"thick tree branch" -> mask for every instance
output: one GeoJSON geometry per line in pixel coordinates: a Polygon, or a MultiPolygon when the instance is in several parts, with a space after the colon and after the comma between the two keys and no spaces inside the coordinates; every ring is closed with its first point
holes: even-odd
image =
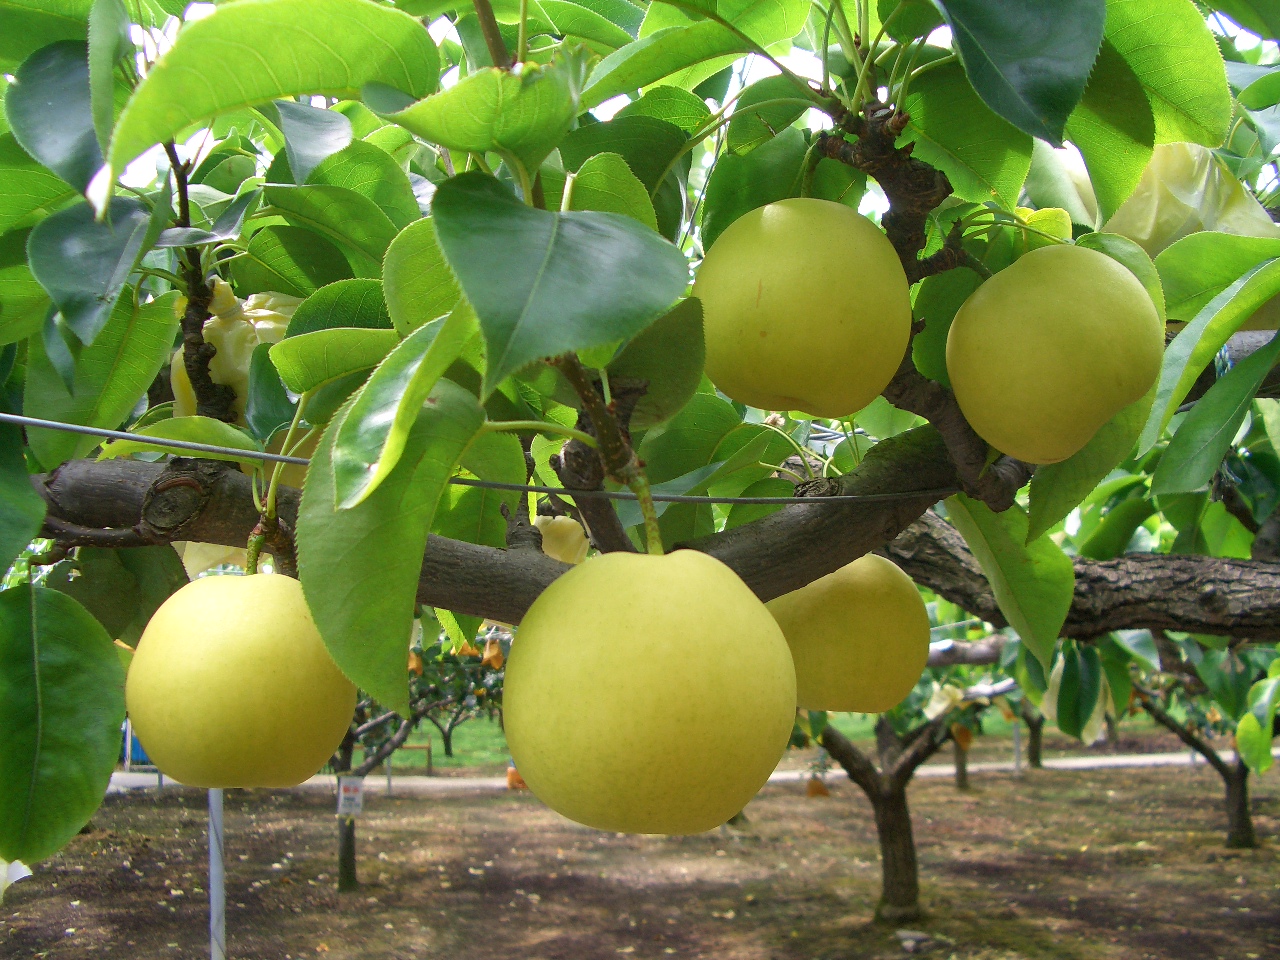
{"type": "Polygon", "coordinates": [[[970,642],[950,641],[940,641],[931,644],[928,662],[929,667],[941,667],[961,665],[992,665],[998,663],[1009,638],[1002,634],[994,634],[984,639],[970,642]]]}
{"type": "MultiPolygon", "coordinates": [[[[1120,629],[1165,629],[1230,636],[1240,640],[1280,642],[1280,563],[1193,555],[1131,554],[1107,561],[1074,560],[1076,581],[1074,597],[1062,635],[1087,640],[1120,629]]],[[[884,549],[884,554],[901,566],[914,580],[998,627],[1007,625],[979,565],[957,531],[940,518],[930,512],[884,549]]]]}
{"type": "Polygon", "coordinates": [[[867,794],[873,796],[879,793],[881,788],[880,772],[876,768],[871,759],[828,722],[819,739],[821,744],[845,772],[847,776],[867,794]]]}

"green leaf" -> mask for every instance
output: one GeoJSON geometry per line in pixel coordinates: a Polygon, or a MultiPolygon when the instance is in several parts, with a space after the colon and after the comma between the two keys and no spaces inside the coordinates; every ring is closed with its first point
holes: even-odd
{"type": "Polygon", "coordinates": [[[264,444],[268,443],[276,432],[288,426],[292,421],[296,407],[295,402],[291,401],[269,356],[270,344],[260,343],[253,350],[250,362],[245,414],[245,420],[253,436],[264,444]]]}
{"type": "Polygon", "coordinates": [[[626,216],[592,212],[553,213],[523,206],[495,179],[474,172],[455,177],[441,185],[432,204],[439,243],[479,319],[486,346],[485,397],[507,376],[534,360],[634,336],[665,312],[684,291],[688,281],[688,265],[681,251],[626,216]]]}
{"type": "Polygon", "coordinates": [[[288,337],[271,346],[269,355],[285,385],[295,393],[306,393],[328,382],[358,371],[373,367],[380,363],[400,341],[394,330],[359,328],[331,328],[288,337]]]}
{"type": "Polygon", "coordinates": [[[1155,120],[1155,143],[1193,142],[1212,147],[1222,144],[1232,119],[1231,97],[1220,51],[1201,13],[1188,0],[1108,0],[1105,37],[1128,64],[1145,89],[1155,120]]]}
{"type": "Polygon", "coordinates": [[[590,41],[609,50],[614,50],[632,41],[632,35],[609,19],[585,5],[567,0],[541,0],[536,6],[549,17],[557,32],[566,37],[575,37],[590,41]]]}
{"type": "Polygon", "coordinates": [[[280,128],[285,138],[287,159],[296,184],[305,184],[312,172],[320,162],[348,146],[353,138],[351,121],[342,113],[315,107],[308,103],[288,100],[277,100],[274,105],[279,114],[280,128]]]}
{"type": "Polygon", "coordinates": [[[21,430],[15,425],[4,423],[0,425],[0,570],[7,570],[14,560],[39,533],[45,516],[46,503],[33,486],[22,451],[23,445],[21,430]]]}
{"type": "Polygon", "coordinates": [[[58,177],[33,160],[19,145],[10,132],[0,137],[0,182],[4,182],[5,190],[0,196],[0,234],[21,227],[29,226],[76,195],[76,191],[58,177]]]}
{"type": "Polygon", "coordinates": [[[1255,669],[1249,662],[1228,649],[1206,651],[1195,666],[1196,672],[1208,688],[1213,698],[1230,720],[1239,721],[1249,708],[1250,691],[1255,669]]]}
{"type": "Polygon", "coordinates": [[[305,298],[327,284],[352,277],[353,273],[347,259],[335,244],[310,230],[297,226],[271,225],[256,231],[249,242],[246,254],[233,263],[236,291],[244,297],[257,292],[273,291],[305,298]]]}
{"type": "Polygon", "coordinates": [[[768,141],[793,124],[812,106],[812,101],[802,97],[790,79],[784,76],[773,76],[756,82],[745,88],[735,103],[733,115],[728,127],[726,142],[728,151],[737,154],[745,154],[768,141]],[[758,109],[748,109],[767,102],[771,105],[758,109]]]}
{"type": "Polygon", "coordinates": [[[531,174],[571,128],[577,115],[580,88],[573,63],[560,60],[544,69],[530,64],[519,75],[492,67],[468,75],[446,90],[396,112],[382,112],[385,117],[429,141],[453,150],[482,154],[494,150],[517,157],[531,174]]]}
{"type": "MultiPolygon", "coordinates": [[[[220,446],[245,451],[249,454],[263,451],[263,445],[243,430],[226,422],[203,416],[186,416],[161,420],[131,431],[138,436],[137,440],[112,440],[104,445],[99,459],[107,459],[131,455],[143,451],[173,454],[173,447],[146,442],[146,438],[185,441],[220,446]]],[[[263,462],[256,457],[206,452],[200,452],[200,456],[210,459],[227,460],[253,466],[263,462]]]]}
{"type": "Polygon", "coordinates": [[[1221,464],[1249,409],[1255,394],[1280,356],[1280,334],[1264,347],[1249,356],[1216,381],[1185,417],[1161,458],[1152,480],[1152,490],[1156,495],[1196,491],[1208,485],[1221,464]]]}
{"type": "Polygon", "coordinates": [[[732,222],[751,210],[782,199],[799,195],[803,175],[803,162],[807,147],[799,129],[791,128],[746,155],[724,154],[719,157],[708,181],[703,209],[702,238],[704,246],[709,249],[732,222]]]}
{"type": "Polygon", "coordinates": [[[357,140],[318,163],[307,178],[308,184],[347,188],[369,199],[401,230],[420,219],[422,213],[408,177],[398,163],[384,150],[368,142],[357,140]]]}
{"type": "Polygon", "coordinates": [[[1277,711],[1280,706],[1280,674],[1273,663],[1269,677],[1254,684],[1250,691],[1248,702],[1248,711],[1239,721],[1236,734],[1236,746],[1242,760],[1257,774],[1265,773],[1273,764],[1272,748],[1274,724],[1277,711]]]}
{"type": "Polygon", "coordinates": [[[975,89],[992,110],[1029,135],[1060,145],[1066,120],[1080,100],[1102,39],[1108,8],[1104,0],[1060,0],[1051,7],[1022,0],[934,0],[949,25],[966,72],[975,89]]]}
{"type": "Polygon", "coordinates": [[[1103,671],[1100,657],[1096,647],[1083,645],[1079,646],[1069,640],[1063,643],[1063,666],[1056,705],[1058,726],[1061,731],[1072,737],[1080,738],[1097,705],[1102,688],[1103,671]]]}
{"type": "Polygon", "coordinates": [[[1132,193],[1152,156],[1155,139],[1155,123],[1151,107],[1141,83],[1128,64],[1109,42],[1104,42],[1082,99],[1067,121],[1066,134],[1079,149],[1089,173],[1099,208],[1101,221],[1105,222],[1132,193]]]}
{"type": "Polygon", "coordinates": [[[359,278],[339,281],[325,285],[310,295],[297,307],[287,326],[285,336],[292,337],[311,332],[339,327],[377,329],[391,329],[392,325],[384,299],[382,283],[378,280],[359,278]]]}
{"type": "Polygon", "coordinates": [[[646,429],[670,419],[693,397],[702,378],[705,356],[701,302],[692,297],[682,301],[672,310],[633,339],[608,365],[609,378],[616,384],[620,378],[646,381],[646,391],[636,405],[630,421],[633,430],[646,429]]]}
{"type": "Polygon", "coordinates": [[[1114,469],[1128,457],[1149,416],[1155,397],[1155,386],[1144,397],[1124,408],[1098,430],[1086,445],[1070,457],[1058,463],[1038,467],[1031,480],[1027,541],[1036,540],[1069,514],[1114,469]]]}
{"type": "Polygon", "coordinates": [[[1214,0],[1212,6],[1226,14],[1239,25],[1263,39],[1280,40],[1280,10],[1269,0],[1214,0]]]}
{"type": "Polygon", "coordinates": [[[199,246],[222,242],[239,236],[249,210],[261,199],[261,190],[250,190],[226,204],[208,230],[186,227],[174,227],[162,230],[155,244],[156,247],[165,248],[189,246],[199,246]]]}
{"type": "Polygon", "coordinates": [[[306,227],[334,242],[357,252],[368,260],[366,270],[374,276],[389,245],[398,232],[396,227],[371,199],[346,188],[322,185],[289,186],[268,185],[264,190],[265,200],[296,225],[306,227]]]}
{"type": "MultiPolygon", "coordinates": [[[[123,296],[93,344],[82,349],[75,361],[73,387],[69,390],[51,363],[39,337],[28,340],[28,365],[23,406],[26,415],[67,423],[111,429],[119,428],[169,359],[179,323],[174,311],[175,292],[135,308],[132,295],[123,296]]],[[[51,430],[30,429],[27,436],[32,449],[47,471],[70,459],[84,456],[102,441],[98,438],[51,430]]]]}
{"type": "MultiPolygon", "coordinates": [[[[510,512],[519,500],[518,492],[451,485],[447,487],[433,526],[433,532],[444,537],[502,549],[506,547],[507,522],[503,514],[503,505],[510,512]]],[[[525,482],[526,468],[523,451],[518,437],[512,433],[486,432],[476,436],[462,457],[461,467],[481,480],[517,484],[525,482]]],[[[480,623],[468,624],[469,618],[459,617],[463,630],[473,638],[480,623]]]]}
{"type": "Polygon", "coordinates": [[[957,196],[976,202],[996,201],[1006,208],[1012,208],[1030,169],[1033,141],[988,107],[971,86],[959,65],[951,64],[928,71],[912,83],[904,107],[911,119],[904,133],[905,140],[915,143],[915,155],[943,171],[951,182],[957,196]]]}
{"type": "Polygon", "coordinates": [[[130,35],[130,16],[121,0],[95,0],[90,13],[89,24],[88,64],[92,110],[92,120],[99,146],[104,151],[109,143],[114,123],[114,105],[116,87],[115,68],[121,59],[133,55],[135,51],[130,35]]]}
{"type": "Polygon", "coordinates": [[[1258,308],[1280,292],[1280,259],[1270,259],[1248,271],[1212,299],[1166,348],[1152,413],[1138,441],[1138,455],[1143,455],[1154,446],[1199,375],[1231,336],[1258,308]]]}
{"type": "Polygon", "coordinates": [[[477,329],[473,312],[460,306],[450,316],[420,327],[396,347],[375,370],[358,394],[341,424],[332,447],[332,465],[338,509],[348,509],[366,500],[391,473],[405,448],[407,438],[427,396],[477,329]]]}
{"type": "Polygon", "coordinates": [[[1045,536],[1027,543],[1028,517],[1017,504],[999,515],[979,501],[958,494],[946,500],[948,518],[961,534],[979,562],[1001,610],[1027,647],[1047,669],[1050,665],[1055,644],[1072,603],[1075,580],[1072,562],[1055,542],[1045,536]]]}
{"type": "Polygon", "coordinates": [[[19,342],[40,331],[49,311],[50,301],[44,290],[32,275],[27,264],[26,245],[29,231],[19,230],[0,235],[0,345],[19,342]]]}
{"type": "Polygon", "coordinates": [[[74,560],[65,560],[51,568],[45,585],[74,598],[107,630],[108,635],[132,646],[136,644],[152,615],[169,596],[189,582],[181,559],[172,546],[164,545],[116,550],[81,546],[74,560]]]}
{"type": "Polygon", "coordinates": [[[335,417],[311,462],[299,512],[297,532],[300,577],[312,615],[335,662],[356,684],[389,708],[409,715],[407,655],[426,541],[440,497],[455,464],[485,419],[477,398],[444,379],[437,384],[409,434],[398,464],[370,497],[349,510],[337,510],[332,458],[333,444],[346,411],[335,417]]]}
{"type": "MultiPolygon", "coordinates": [[[[587,160],[573,176],[569,209],[579,211],[592,210],[625,215],[657,232],[659,226],[648,188],[637,177],[623,158],[615,153],[599,153],[587,160]]],[[[549,208],[563,208],[563,184],[557,184],[558,189],[547,184],[548,179],[544,172],[544,184],[549,208]]]]}
{"type": "Polygon", "coordinates": [[[691,135],[710,118],[711,113],[704,100],[692,92],[674,86],[661,85],[652,87],[639,99],[631,101],[614,115],[615,120],[635,116],[646,116],[669,123],[691,135]]]}
{"type": "Polygon", "coordinates": [[[81,829],[102,801],[119,753],[121,725],[124,719],[124,674],[110,636],[75,600],[57,591],[23,584],[0,593],[0,727],[5,731],[0,750],[0,858],[34,863],[57,852],[81,829]]]}
{"type": "Polygon", "coordinates": [[[982,278],[970,269],[953,269],[924,279],[918,286],[913,306],[913,317],[925,320],[925,328],[912,339],[913,362],[921,374],[948,387],[950,383],[945,360],[946,344],[951,324],[958,310],[972,293],[981,285],[982,278]]]}
{"type": "Polygon", "coordinates": [[[439,81],[439,55],[427,31],[414,18],[392,8],[359,0],[245,0],[217,7],[211,16],[185,24],[173,46],[152,68],[119,119],[108,158],[115,173],[151,146],[169,139],[188,126],[240,108],[304,94],[355,98],[367,84],[384,84],[416,99],[434,91],[439,81]],[[208,72],[212,64],[234,72],[235,83],[210,83],[208,72]]]}
{"type": "Polygon", "coordinates": [[[1125,499],[1108,510],[1088,538],[1079,544],[1078,554],[1089,559],[1098,560],[1110,560],[1125,552],[1137,528],[1156,512],[1155,504],[1144,497],[1125,499]]]}
{"type": "Polygon", "coordinates": [[[1211,300],[1247,272],[1271,259],[1280,258],[1280,238],[1241,236],[1218,232],[1200,231],[1185,237],[1163,250],[1155,260],[1168,301],[1167,307],[1169,320],[1190,321],[1211,300]]]}
{"type": "Polygon", "coordinates": [[[86,41],[88,32],[88,19],[93,0],[0,0],[0,73],[12,73],[31,54],[47,45],[63,40],[86,41]]]}
{"type": "Polygon", "coordinates": [[[15,138],[30,155],[81,193],[104,162],[93,125],[87,45],[81,42],[65,41],[43,48],[22,64],[5,96],[5,110],[15,138]]]}
{"type": "Polygon", "coordinates": [[[435,225],[431,219],[424,219],[403,230],[389,247],[384,260],[384,290],[392,323],[401,336],[405,336],[421,326],[450,312],[458,303],[461,292],[437,240],[435,225]]]}
{"type": "Polygon", "coordinates": [[[67,326],[84,345],[91,345],[108,322],[129,276],[144,251],[144,243],[151,225],[151,213],[142,203],[129,197],[111,200],[105,221],[96,221],[93,209],[88,203],[80,203],[47,217],[32,229],[27,248],[31,271],[57,305],[67,326]]]}
{"type": "Polygon", "coordinates": [[[670,421],[647,432],[637,451],[645,466],[651,484],[660,484],[691,473],[711,463],[717,447],[727,434],[741,423],[741,417],[730,403],[713,394],[699,393],[670,421]]]}

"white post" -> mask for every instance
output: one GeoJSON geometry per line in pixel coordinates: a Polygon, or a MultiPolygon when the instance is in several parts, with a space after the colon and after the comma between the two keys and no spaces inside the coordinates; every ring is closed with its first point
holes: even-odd
{"type": "Polygon", "coordinates": [[[1019,718],[1015,716],[1012,729],[1013,743],[1013,753],[1014,775],[1019,778],[1022,774],[1021,731],[1021,722],[1019,718]]]}
{"type": "Polygon", "coordinates": [[[386,783],[386,793],[387,797],[392,797],[392,765],[391,754],[389,754],[385,761],[386,783]]]}
{"type": "Polygon", "coordinates": [[[130,719],[126,718],[124,731],[125,741],[125,757],[124,764],[126,773],[131,770],[132,760],[132,741],[133,739],[130,719]]]}
{"type": "Polygon", "coordinates": [[[225,885],[223,817],[223,790],[211,788],[208,792],[209,818],[209,877],[208,882],[209,900],[210,960],[226,960],[225,937],[225,885]]]}

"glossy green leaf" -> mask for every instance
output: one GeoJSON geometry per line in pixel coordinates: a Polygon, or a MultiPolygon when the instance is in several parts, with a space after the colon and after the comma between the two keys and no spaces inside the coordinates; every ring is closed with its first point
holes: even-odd
{"type": "Polygon", "coordinates": [[[991,109],[1025,133],[1060,146],[1065,123],[1082,96],[1101,42],[1108,8],[1104,0],[1063,0],[1051,6],[1010,0],[934,0],[952,30],[953,41],[975,90],[991,109]]]}
{"type": "Polygon", "coordinates": [[[551,20],[557,33],[567,37],[581,38],[607,50],[614,50],[630,42],[633,38],[627,31],[586,5],[570,0],[540,0],[537,8],[551,20]]]}
{"type": "Polygon", "coordinates": [[[357,278],[330,283],[317,290],[300,303],[288,323],[285,336],[290,337],[319,330],[341,327],[377,329],[391,329],[392,325],[383,294],[383,286],[380,281],[366,278],[357,278]]]}
{"type": "Polygon", "coordinates": [[[646,429],[670,419],[692,399],[702,378],[705,355],[701,303],[692,297],[683,301],[637,336],[608,364],[610,381],[616,383],[623,378],[647,383],[645,393],[637,403],[630,421],[632,429],[646,429]]]}
{"type": "Polygon", "coordinates": [[[1216,148],[1225,139],[1232,117],[1231,99],[1221,55],[1201,13],[1188,0],[1108,0],[1105,37],[1128,64],[1146,91],[1155,121],[1155,143],[1192,142],[1216,148]]]}
{"type": "Polygon", "coordinates": [[[636,452],[644,462],[651,483],[660,484],[686,475],[711,463],[717,446],[728,433],[741,423],[741,418],[731,404],[715,395],[699,393],[670,421],[647,432],[636,452]]]}
{"type": "Polygon", "coordinates": [[[5,731],[0,750],[0,858],[34,863],[56,853],[81,829],[102,801],[119,753],[120,731],[124,718],[124,674],[110,636],[78,602],[57,591],[22,584],[0,593],[0,725],[5,731]]]}
{"type": "Polygon", "coordinates": [[[1272,747],[1275,718],[1280,705],[1280,671],[1274,662],[1267,678],[1259,681],[1251,688],[1248,700],[1248,711],[1239,721],[1236,733],[1236,745],[1240,756],[1255,773],[1263,774],[1273,765],[1272,747]]]}
{"type": "MultiPolygon", "coordinates": [[[[568,209],[578,211],[592,210],[620,214],[631,218],[655,231],[659,228],[649,191],[619,154],[611,153],[600,153],[587,160],[572,177],[572,190],[568,209]]],[[[563,182],[551,188],[544,173],[544,183],[549,208],[563,209],[563,182]]]]}
{"type": "Polygon", "coordinates": [[[270,357],[286,386],[295,393],[304,393],[351,373],[373,367],[380,363],[400,341],[394,330],[359,328],[329,328],[286,338],[270,347],[270,357]]]}
{"type": "Polygon", "coordinates": [[[946,344],[951,324],[960,307],[983,281],[978,274],[968,269],[954,269],[926,278],[918,285],[913,306],[913,318],[925,321],[925,328],[912,339],[913,361],[918,371],[927,377],[949,387],[950,383],[945,360],[946,344]]]}
{"type": "Polygon", "coordinates": [[[385,151],[370,143],[356,140],[343,149],[320,161],[311,172],[307,180],[309,184],[346,188],[371,200],[391,221],[398,229],[402,229],[421,218],[422,214],[409,179],[398,163],[385,151]]]}
{"type": "Polygon", "coordinates": [[[1063,645],[1063,662],[1056,706],[1057,723],[1060,730],[1070,736],[1080,738],[1098,703],[1098,698],[1102,691],[1103,671],[1099,652],[1092,646],[1080,645],[1068,640],[1063,645]]]}
{"type": "Polygon", "coordinates": [[[423,325],[398,345],[375,370],[356,397],[338,431],[332,449],[332,466],[338,509],[348,509],[366,500],[391,473],[403,452],[410,431],[427,396],[477,329],[475,314],[461,305],[448,317],[423,325]]]}
{"type": "Polygon", "coordinates": [[[1207,303],[1166,348],[1152,413],[1139,439],[1138,454],[1143,455],[1154,446],[1197,378],[1234,332],[1261,306],[1280,292],[1280,259],[1270,259],[1245,273],[1207,303]]]}
{"type": "MultiPolygon", "coordinates": [[[[203,416],[186,416],[160,420],[132,431],[138,436],[137,440],[112,440],[104,444],[99,460],[127,456],[143,451],[173,454],[174,448],[161,444],[150,443],[145,438],[154,438],[158,440],[174,440],[219,446],[244,451],[248,454],[263,451],[263,445],[244,430],[226,422],[203,416]]],[[[202,451],[199,455],[209,459],[225,460],[254,466],[263,462],[255,457],[202,451]]]]}
{"type": "Polygon", "coordinates": [[[154,246],[164,248],[194,246],[202,246],[236,238],[240,235],[246,216],[261,198],[261,190],[249,190],[225,205],[208,230],[189,227],[172,227],[161,231],[154,246]]]}
{"type": "Polygon", "coordinates": [[[1233,721],[1239,721],[1249,708],[1249,699],[1255,668],[1246,660],[1228,649],[1206,651],[1195,666],[1196,672],[1209,690],[1214,700],[1222,709],[1227,718],[1233,721]]]}
{"type": "MultiPolygon", "coordinates": [[[[51,363],[39,338],[28,340],[28,365],[23,406],[26,415],[68,423],[112,429],[120,426],[169,359],[179,323],[174,311],[175,292],[135,308],[130,295],[123,296],[93,344],[82,349],[75,360],[73,388],[69,391],[51,363]]],[[[30,445],[43,466],[50,470],[67,460],[84,456],[102,441],[97,438],[53,430],[32,429],[27,432],[30,445]]]]}
{"type": "Polygon", "coordinates": [[[1027,647],[1047,669],[1050,664],[1055,644],[1072,603],[1075,580],[1072,562],[1052,540],[1044,536],[1027,543],[1028,517],[1017,504],[999,515],[979,501],[958,494],[946,500],[948,518],[961,534],[979,562],[1001,610],[1027,647]]]}
{"type": "Polygon", "coordinates": [[[269,443],[272,437],[291,423],[296,409],[296,403],[291,400],[269,356],[270,344],[260,343],[254,348],[249,367],[248,390],[245,407],[245,421],[254,437],[263,444],[269,443]]]}
{"type": "Polygon", "coordinates": [[[944,22],[936,6],[927,0],[877,0],[877,10],[880,21],[885,26],[886,34],[896,40],[905,41],[927,36],[944,22]],[[896,9],[898,15],[890,21],[896,9]]]}
{"type": "Polygon", "coordinates": [[[1146,498],[1131,498],[1120,502],[1109,510],[1087,539],[1079,544],[1078,554],[1089,559],[1098,560],[1107,560],[1115,558],[1125,552],[1137,528],[1156,512],[1155,504],[1146,498]]]}
{"type": "Polygon", "coordinates": [[[256,231],[249,242],[246,254],[232,264],[237,293],[244,297],[256,292],[274,291],[305,298],[327,284],[353,277],[353,271],[347,259],[335,244],[310,230],[298,226],[272,225],[256,231]]]}
{"type": "Polygon", "coordinates": [[[93,0],[0,0],[0,73],[12,73],[29,55],[54,42],[65,40],[87,41],[89,15],[93,0]]]}
{"type": "Polygon", "coordinates": [[[807,148],[800,130],[791,128],[746,155],[726,154],[720,156],[709,178],[703,209],[702,239],[708,249],[732,222],[751,210],[785,198],[798,196],[803,176],[802,164],[807,148]]]}
{"type": "Polygon", "coordinates": [[[44,48],[23,63],[5,97],[5,110],[15,138],[30,155],[81,193],[104,162],[94,128],[86,44],[67,40],[44,48]]]}
{"type": "Polygon", "coordinates": [[[296,184],[305,184],[311,173],[320,162],[348,146],[353,138],[351,122],[344,114],[292,100],[277,100],[274,105],[279,115],[280,127],[285,139],[288,162],[296,184]]]}
{"type": "Polygon", "coordinates": [[[930,70],[912,83],[904,108],[911,118],[904,134],[904,140],[915,143],[914,155],[937,167],[947,175],[958,197],[976,202],[996,201],[1007,208],[1013,207],[1030,168],[1033,139],[1016,128],[988,107],[965,78],[964,71],[959,65],[952,64],[930,70]]]}
{"type": "Polygon", "coordinates": [[[1226,14],[1240,26],[1264,39],[1280,40],[1280,10],[1269,0],[1214,0],[1212,6],[1226,14]]]}
{"type": "Polygon", "coordinates": [[[265,200],[294,225],[306,227],[343,247],[356,251],[369,262],[369,275],[375,275],[387,248],[398,232],[395,226],[373,201],[350,189],[323,185],[285,186],[269,184],[264,190],[265,200]]]}
{"type": "Polygon", "coordinates": [[[1152,491],[1157,494],[1192,492],[1203,488],[1212,480],[1242,423],[1259,388],[1280,356],[1280,336],[1276,336],[1263,348],[1251,354],[1214,383],[1185,416],[1161,458],[1152,480],[1152,491]]]}
{"type": "Polygon", "coordinates": [[[22,450],[22,434],[17,426],[4,422],[0,427],[0,570],[7,570],[14,560],[39,533],[45,516],[46,503],[33,487],[22,450]]]}
{"type": "Polygon", "coordinates": [[[703,126],[710,117],[711,113],[704,100],[692,92],[675,86],[660,85],[649,88],[639,99],[631,101],[614,115],[615,120],[635,116],[646,116],[669,123],[690,135],[703,126]]]}
{"type": "Polygon", "coordinates": [[[92,206],[83,202],[51,215],[36,225],[29,236],[27,250],[31,271],[57,305],[67,326],[84,345],[91,345],[109,320],[129,275],[144,252],[144,243],[151,225],[151,213],[142,203],[131,198],[116,198],[111,201],[105,222],[96,220],[92,206]]]}
{"type": "Polygon", "coordinates": [[[414,18],[392,8],[359,0],[243,0],[219,6],[213,15],[184,25],[173,47],[155,64],[119,119],[108,159],[116,172],[149,147],[169,139],[187,126],[242,107],[304,94],[357,97],[367,84],[383,84],[417,99],[435,90],[439,77],[439,55],[427,31],[414,18]],[[235,71],[235,83],[209,83],[210,64],[244,65],[247,52],[253,53],[254,67],[235,71]]]}
{"type": "Polygon", "coordinates": [[[1280,257],[1280,238],[1241,236],[1218,232],[1202,231],[1190,234],[1161,251],[1155,260],[1166,295],[1169,320],[1185,321],[1193,320],[1197,313],[1216,296],[1246,273],[1267,261],[1280,257]]]}
{"type": "Polygon", "coordinates": [[[1152,155],[1155,138],[1155,123],[1151,106],[1141,83],[1129,65],[1110,43],[1104,41],[1081,101],[1068,119],[1065,130],[1071,142],[1077,146],[1085,162],[1098,204],[1100,218],[1104,223],[1134,191],[1152,155]]]}
{"type": "Polygon", "coordinates": [[[1035,541],[1065,517],[1089,495],[1105,477],[1129,456],[1148,418],[1155,399],[1154,385],[1146,396],[1124,408],[1098,430],[1085,446],[1070,457],[1058,463],[1037,467],[1031,481],[1027,540],[1035,541]]]}
{"type": "Polygon", "coordinates": [[[733,115],[728,127],[726,141],[728,150],[733,153],[744,154],[765,143],[789,127],[812,106],[812,101],[801,96],[792,82],[784,76],[773,76],[756,82],[747,87],[735,102],[733,115]]]}
{"type": "Polygon", "coordinates": [[[188,583],[188,577],[181,558],[170,544],[123,549],[80,547],[75,558],[62,561],[50,569],[45,585],[74,598],[107,630],[108,635],[132,646],[136,644],[152,615],[169,596],[188,583]]]}
{"type": "Polygon", "coordinates": [[[65,182],[32,159],[19,145],[12,134],[0,135],[0,183],[4,184],[4,192],[0,194],[0,233],[30,225],[77,195],[76,191],[65,182]]]}
{"type": "Polygon", "coordinates": [[[484,421],[484,413],[475,397],[448,381],[439,381],[414,425],[396,467],[371,496],[354,508],[338,511],[332,465],[333,444],[345,411],[334,420],[311,462],[299,512],[297,535],[300,579],[314,619],[336,664],[359,686],[389,708],[409,715],[407,655],[426,541],[440,497],[455,464],[484,421]]]}
{"type": "Polygon", "coordinates": [[[427,140],[453,150],[483,154],[492,150],[515,156],[532,173],[575,122],[580,88],[573,62],[559,61],[543,69],[529,64],[519,75],[492,67],[472,73],[444,91],[396,112],[384,113],[385,117],[427,140]]]}
{"type": "Polygon", "coordinates": [[[109,143],[114,123],[114,113],[116,84],[115,69],[120,60],[135,54],[135,49],[130,36],[130,15],[122,0],[95,0],[90,13],[88,39],[88,63],[93,125],[99,146],[104,151],[109,143]]]}
{"type": "MultiPolygon", "coordinates": [[[[502,510],[513,511],[519,499],[518,492],[452,485],[447,487],[433,525],[433,532],[444,537],[502,549],[506,548],[507,522],[502,510]]],[[[463,455],[460,466],[470,474],[484,481],[518,484],[526,481],[526,465],[520,439],[513,433],[488,432],[477,435],[463,455]]],[[[465,618],[459,617],[462,627],[473,637],[480,624],[470,626],[465,618]]]]}
{"type": "Polygon", "coordinates": [[[0,236],[0,344],[16,343],[39,332],[48,313],[50,302],[48,295],[32,275],[27,263],[26,246],[28,231],[18,230],[0,236]]]}
{"type": "Polygon", "coordinates": [[[460,288],[440,248],[433,220],[425,219],[403,230],[391,244],[384,259],[384,290],[390,315],[396,330],[404,337],[422,325],[450,312],[457,304],[461,295],[460,288]]]}
{"type": "Polygon", "coordinates": [[[592,212],[553,213],[525,207],[494,179],[480,174],[465,174],[444,183],[437,191],[433,207],[439,243],[480,321],[486,345],[485,397],[502,379],[534,360],[634,336],[667,310],[684,291],[688,281],[688,265],[681,251],[626,216],[592,212]]]}

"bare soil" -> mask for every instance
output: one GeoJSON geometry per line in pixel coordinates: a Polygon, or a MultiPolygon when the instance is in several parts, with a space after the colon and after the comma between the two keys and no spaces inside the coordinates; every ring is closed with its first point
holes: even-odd
{"type": "MultiPolygon", "coordinates": [[[[1280,957],[1280,779],[1273,773],[1254,783],[1255,821],[1265,845],[1254,852],[1223,849],[1222,784],[1213,772],[1200,768],[1082,772],[1036,771],[1019,781],[1007,775],[973,775],[974,789],[960,794],[948,780],[919,781],[911,789],[927,917],[906,932],[871,921],[879,884],[876,841],[868,804],[851,783],[835,782],[831,797],[807,798],[804,783],[771,784],[750,807],[746,825],[681,839],[603,834],[564,821],[526,792],[385,799],[371,779],[359,828],[360,891],[337,894],[334,799],[324,792],[227,793],[228,945],[235,960],[411,960],[591,960],[674,957],[731,960],[884,960],[915,954],[960,960],[1249,960],[1280,957]]],[[[141,959],[208,956],[204,793],[168,789],[110,797],[87,832],[9,891],[0,912],[0,957],[75,960],[112,956],[141,959]]]]}

